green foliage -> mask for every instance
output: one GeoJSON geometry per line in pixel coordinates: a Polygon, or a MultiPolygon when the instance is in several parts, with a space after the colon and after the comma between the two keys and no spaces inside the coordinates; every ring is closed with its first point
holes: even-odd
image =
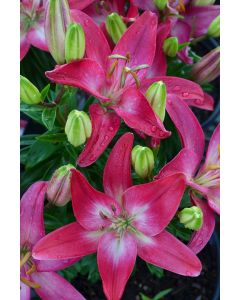
{"type": "Polygon", "coordinates": [[[146,263],[147,266],[149,271],[150,271],[150,273],[160,279],[164,276],[164,270],[161,268],[153,265],[149,263],[146,263]]]}
{"type": "Polygon", "coordinates": [[[162,297],[164,297],[170,293],[173,289],[171,288],[167,289],[166,289],[162,291],[161,291],[152,298],[151,298],[147,296],[142,293],[140,293],[141,299],[142,300],[159,300],[164,298],[162,297]]]}

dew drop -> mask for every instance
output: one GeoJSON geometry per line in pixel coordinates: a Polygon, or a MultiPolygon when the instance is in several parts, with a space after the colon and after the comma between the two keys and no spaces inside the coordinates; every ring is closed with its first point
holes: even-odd
{"type": "Polygon", "coordinates": [[[181,87],[177,85],[177,86],[174,87],[173,90],[174,91],[176,92],[181,90],[181,87]]]}
{"type": "Polygon", "coordinates": [[[203,100],[201,99],[197,99],[193,101],[198,105],[202,105],[203,104],[203,100]]]}
{"type": "Polygon", "coordinates": [[[107,134],[104,138],[105,142],[106,141],[110,138],[109,137],[107,134]]]}
{"type": "Polygon", "coordinates": [[[96,160],[96,156],[95,155],[91,155],[89,159],[91,160],[89,161],[93,161],[96,160]]]}
{"type": "Polygon", "coordinates": [[[151,130],[152,132],[156,132],[157,131],[157,127],[156,126],[152,126],[151,130]]]}
{"type": "Polygon", "coordinates": [[[99,145],[103,147],[105,144],[104,140],[103,142],[99,145]]]}
{"type": "Polygon", "coordinates": [[[113,127],[109,127],[109,131],[113,132],[114,130],[114,128],[113,127]]]}
{"type": "Polygon", "coordinates": [[[187,92],[183,92],[182,95],[184,97],[188,97],[189,95],[189,93],[187,92]]]}

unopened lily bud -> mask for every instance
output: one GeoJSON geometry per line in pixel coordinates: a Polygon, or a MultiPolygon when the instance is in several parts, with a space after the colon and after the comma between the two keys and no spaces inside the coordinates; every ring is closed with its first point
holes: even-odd
{"type": "Polygon", "coordinates": [[[142,178],[146,178],[150,176],[152,173],[154,166],[154,157],[153,153],[151,149],[147,147],[143,147],[138,145],[134,147],[132,151],[132,164],[135,171],[138,176],[142,178]]]}
{"type": "Polygon", "coordinates": [[[154,3],[156,7],[160,10],[164,10],[166,7],[168,3],[168,0],[154,0],[154,3]]]}
{"type": "Polygon", "coordinates": [[[197,6],[205,6],[212,5],[214,4],[216,0],[193,0],[192,3],[192,5],[197,6]]]}
{"type": "Polygon", "coordinates": [[[76,23],[72,23],[67,27],[67,31],[65,41],[65,58],[67,63],[76,60],[83,58],[85,51],[85,34],[83,29],[81,25],[76,23]]]}
{"type": "Polygon", "coordinates": [[[70,169],[75,169],[74,165],[69,164],[61,167],[55,171],[51,179],[48,184],[47,193],[47,198],[49,202],[57,206],[63,206],[67,204],[71,199],[70,183],[71,175],[70,169]]]}
{"type": "Polygon", "coordinates": [[[77,147],[85,143],[87,139],[91,136],[92,130],[92,126],[91,121],[88,115],[88,114],[83,111],[73,110],[73,112],[72,110],[68,116],[68,118],[65,127],[65,132],[67,136],[68,141],[74,146],[77,147]]]}
{"type": "Polygon", "coordinates": [[[208,83],[212,81],[218,77],[220,73],[220,47],[217,47],[211,51],[201,58],[198,62],[194,64],[191,73],[192,79],[200,84],[203,84],[208,83]]]}
{"type": "Polygon", "coordinates": [[[166,86],[162,81],[158,81],[158,82],[153,83],[147,90],[145,94],[146,97],[154,111],[159,117],[163,122],[165,117],[166,101],[167,92],[166,90],[166,86]]]}
{"type": "Polygon", "coordinates": [[[175,57],[178,51],[179,44],[178,42],[178,38],[176,37],[170,37],[168,38],[164,41],[163,48],[165,54],[170,57],[175,57]]]}
{"type": "Polygon", "coordinates": [[[67,27],[71,22],[71,18],[69,6],[67,0],[49,0],[46,12],[45,25],[45,34],[47,43],[49,50],[55,61],[59,64],[65,64],[65,39],[67,27]]]}
{"type": "Polygon", "coordinates": [[[41,102],[42,102],[42,98],[41,94],[37,88],[26,78],[24,76],[20,76],[20,97],[21,101],[25,103],[30,105],[33,104],[37,104],[41,102]]]}
{"type": "Polygon", "coordinates": [[[112,39],[115,44],[117,43],[127,29],[127,28],[121,17],[116,13],[112,13],[106,17],[106,28],[108,33],[112,39]]]}
{"type": "Polygon", "coordinates": [[[202,210],[198,207],[197,206],[193,206],[189,208],[184,208],[178,215],[180,222],[181,223],[185,226],[183,227],[193,230],[198,230],[201,228],[203,221],[203,215],[202,210]]]}
{"type": "Polygon", "coordinates": [[[208,36],[211,37],[216,38],[220,36],[220,16],[217,16],[212,22],[209,27],[207,33],[208,36]]]}

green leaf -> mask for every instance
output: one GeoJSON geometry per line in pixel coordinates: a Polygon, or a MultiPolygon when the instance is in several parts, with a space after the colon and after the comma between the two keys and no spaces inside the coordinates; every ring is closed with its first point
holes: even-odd
{"type": "Polygon", "coordinates": [[[166,289],[162,291],[161,291],[152,298],[150,298],[142,293],[140,293],[141,299],[142,300],[159,300],[161,299],[172,291],[172,288],[168,288],[170,289],[166,289]]]}
{"type": "Polygon", "coordinates": [[[159,279],[163,277],[164,275],[164,270],[161,268],[153,265],[149,263],[146,263],[149,270],[151,274],[152,274],[159,278],[159,279]]]}
{"type": "Polygon", "coordinates": [[[45,134],[41,135],[36,138],[37,140],[46,142],[55,143],[62,142],[66,141],[67,138],[65,133],[51,133],[49,134],[45,134]]]}
{"type": "Polygon", "coordinates": [[[37,137],[39,136],[35,134],[28,134],[30,135],[25,135],[21,136],[20,141],[20,146],[27,146],[31,145],[35,142],[37,137]]]}
{"type": "Polygon", "coordinates": [[[32,119],[39,123],[43,125],[42,117],[42,113],[44,108],[40,106],[31,105],[23,104],[21,103],[20,107],[20,111],[27,115],[28,116],[32,119]]]}
{"type": "Polygon", "coordinates": [[[41,94],[43,100],[45,100],[45,99],[47,96],[50,88],[50,84],[47,85],[42,89],[41,94]]]}
{"type": "Polygon", "coordinates": [[[52,130],[54,126],[54,124],[56,117],[56,107],[52,108],[45,108],[42,113],[42,120],[43,124],[47,127],[48,130],[52,130]]]}

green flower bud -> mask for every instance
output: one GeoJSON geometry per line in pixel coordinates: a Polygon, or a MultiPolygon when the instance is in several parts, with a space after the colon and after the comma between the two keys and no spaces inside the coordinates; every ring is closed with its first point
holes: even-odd
{"type": "Polygon", "coordinates": [[[152,173],[154,166],[154,157],[153,153],[151,149],[147,147],[143,147],[138,145],[132,149],[132,164],[135,171],[138,176],[142,178],[146,178],[150,176],[152,173]]]}
{"type": "Polygon", "coordinates": [[[216,38],[220,36],[220,16],[217,16],[212,22],[209,27],[207,32],[208,36],[216,38]]]}
{"type": "Polygon", "coordinates": [[[83,58],[85,51],[85,34],[83,29],[81,25],[76,23],[72,23],[67,27],[67,31],[65,41],[65,58],[67,63],[76,60],[83,58]]]}
{"type": "Polygon", "coordinates": [[[168,38],[164,41],[163,48],[165,54],[170,57],[175,57],[178,51],[179,44],[178,43],[178,38],[176,37],[170,37],[168,38]]]}
{"type": "Polygon", "coordinates": [[[180,221],[184,226],[186,228],[194,230],[198,230],[202,227],[203,219],[203,215],[202,211],[199,207],[195,206],[193,206],[189,208],[184,208],[178,215],[180,221]]]}
{"type": "Polygon", "coordinates": [[[68,118],[65,127],[65,132],[67,136],[68,140],[73,146],[77,147],[85,143],[87,138],[91,137],[92,130],[92,126],[91,121],[88,115],[88,114],[83,111],[73,110],[73,112],[72,110],[68,116],[68,118]]]}
{"type": "Polygon", "coordinates": [[[69,6],[67,0],[49,0],[46,12],[45,25],[45,32],[46,40],[49,50],[55,61],[59,64],[65,64],[65,39],[67,26],[71,23],[71,18],[69,6]]]}
{"type": "Polygon", "coordinates": [[[192,3],[192,5],[197,6],[205,6],[212,5],[214,4],[216,0],[193,0],[192,3]]]}
{"type": "Polygon", "coordinates": [[[166,101],[167,92],[166,90],[166,86],[162,81],[158,81],[158,82],[153,83],[147,90],[145,94],[146,97],[154,111],[159,117],[163,122],[165,117],[166,101]]]}
{"type": "Polygon", "coordinates": [[[106,17],[106,28],[108,33],[112,39],[115,44],[117,43],[127,29],[127,27],[120,16],[116,13],[112,13],[106,17]]]}
{"type": "Polygon", "coordinates": [[[168,0],[154,0],[154,3],[156,7],[160,10],[164,10],[166,7],[168,3],[168,0]]]}
{"type": "Polygon", "coordinates": [[[71,199],[71,195],[70,184],[71,174],[70,170],[75,168],[73,165],[69,164],[61,167],[55,171],[51,179],[48,184],[47,193],[47,198],[49,202],[57,206],[63,206],[67,204],[71,199]]]}
{"type": "Polygon", "coordinates": [[[37,88],[26,78],[24,76],[20,76],[20,97],[21,101],[25,103],[30,105],[33,104],[37,104],[41,102],[42,102],[42,98],[41,94],[37,88]]]}

